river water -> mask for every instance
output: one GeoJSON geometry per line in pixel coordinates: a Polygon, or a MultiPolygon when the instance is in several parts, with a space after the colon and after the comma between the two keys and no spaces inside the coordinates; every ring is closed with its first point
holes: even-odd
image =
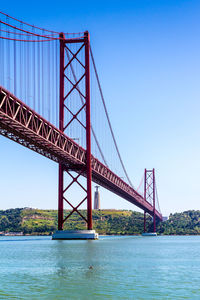
{"type": "Polygon", "coordinates": [[[121,237],[114,236],[110,237],[102,237],[97,241],[52,241],[50,237],[0,237],[0,299],[124,299],[200,299],[200,236],[169,236],[151,237],[129,236],[121,237]]]}

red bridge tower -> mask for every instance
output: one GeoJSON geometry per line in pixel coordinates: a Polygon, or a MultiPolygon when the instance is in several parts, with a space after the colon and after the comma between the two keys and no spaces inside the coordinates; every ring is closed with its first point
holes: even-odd
{"type": "Polygon", "coordinates": [[[78,166],[74,166],[74,170],[76,170],[76,176],[74,175],[72,167],[68,168],[62,164],[59,164],[59,171],[58,216],[58,230],[63,230],[63,223],[76,211],[87,223],[88,230],[92,230],[92,180],[91,157],[91,129],[90,106],[90,39],[89,34],[86,30],[82,38],[65,39],[65,35],[61,32],[60,37],[60,98],[59,121],[59,127],[60,131],[65,132],[69,125],[75,120],[79,122],[86,132],[86,167],[78,166]],[[73,205],[70,200],[65,197],[66,191],[75,183],[86,193],[85,197],[81,200],[77,206],[73,205]],[[75,112],[71,110],[68,104],[70,95],[75,90],[80,95],[82,102],[82,106],[75,112]],[[75,61],[83,67],[83,75],[77,79],[73,69],[73,62],[75,61]],[[78,209],[82,203],[87,200],[87,219],[82,215],[78,209]],[[65,217],[63,212],[64,206],[64,200],[72,207],[72,211],[65,217]],[[66,171],[71,178],[71,183],[64,187],[64,174],[66,171]],[[85,187],[78,181],[79,177],[84,174],[87,180],[87,187],[85,187]],[[74,54],[68,46],[73,43],[78,43],[78,50],[74,54]],[[78,116],[81,111],[85,111],[85,125],[78,118],[78,116]],[[84,64],[79,60],[78,55],[80,51],[84,51],[84,64]],[[70,70],[74,76],[74,82],[72,82],[67,74],[67,70],[70,70]],[[66,120],[65,115],[66,110],[71,116],[71,120],[66,120]],[[84,83],[84,89],[82,90],[78,87],[84,83]],[[70,59],[68,54],[72,55],[70,59]]]}
{"type": "MultiPolygon", "coordinates": [[[[155,169],[149,170],[145,169],[144,176],[144,199],[153,205],[153,231],[155,234],[156,230],[156,218],[155,209],[156,211],[155,204],[155,195],[156,197],[155,191],[156,187],[155,186],[155,169]]],[[[144,211],[144,234],[146,231],[146,211],[144,211]]]]}

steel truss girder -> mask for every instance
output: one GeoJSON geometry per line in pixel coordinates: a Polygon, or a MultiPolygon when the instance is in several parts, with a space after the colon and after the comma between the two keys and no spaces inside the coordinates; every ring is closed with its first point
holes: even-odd
{"type": "MultiPolygon", "coordinates": [[[[56,162],[62,163],[68,170],[78,171],[86,166],[86,150],[79,145],[50,123],[1,86],[0,87],[0,133],[18,143],[56,162]]],[[[92,156],[91,158],[92,172],[92,180],[142,209],[153,216],[153,206],[149,203],[136,191],[96,158],[92,156]]],[[[155,211],[156,216],[162,221],[162,216],[156,209],[155,211]]],[[[86,170],[83,171],[83,177],[86,173],[86,170]]]]}

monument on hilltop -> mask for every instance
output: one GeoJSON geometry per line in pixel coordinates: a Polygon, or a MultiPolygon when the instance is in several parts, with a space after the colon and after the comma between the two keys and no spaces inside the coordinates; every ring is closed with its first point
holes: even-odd
{"type": "Polygon", "coordinates": [[[96,188],[96,190],[94,196],[94,209],[99,210],[100,208],[100,199],[99,186],[95,186],[96,188]]]}

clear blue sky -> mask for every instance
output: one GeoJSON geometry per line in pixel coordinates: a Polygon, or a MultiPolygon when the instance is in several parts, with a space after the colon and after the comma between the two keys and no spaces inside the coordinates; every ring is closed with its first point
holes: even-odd
{"type": "MultiPolygon", "coordinates": [[[[145,167],[150,168],[155,167],[160,204],[163,215],[190,209],[200,209],[199,183],[200,159],[200,55],[200,2],[192,0],[171,0],[103,1],[7,1],[1,1],[1,7],[2,11],[32,24],[58,31],[73,32],[88,30],[91,34],[91,41],[107,105],[120,149],[130,177],[136,187],[139,183],[145,167]]],[[[0,179],[1,196],[0,209],[25,206],[43,208],[57,208],[57,165],[33,152],[18,145],[0,136],[0,164],[1,168],[0,179]]],[[[102,208],[124,208],[135,209],[134,206],[110,193],[103,191],[101,195],[102,208]]]]}

